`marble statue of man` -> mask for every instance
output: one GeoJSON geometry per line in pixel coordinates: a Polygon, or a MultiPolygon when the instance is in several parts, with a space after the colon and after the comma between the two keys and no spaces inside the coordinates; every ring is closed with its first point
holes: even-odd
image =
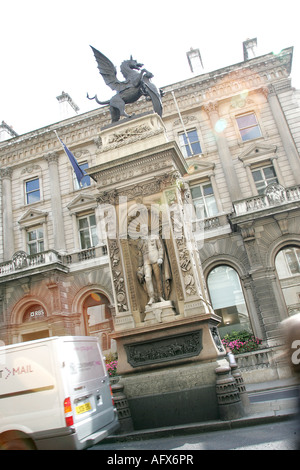
{"type": "Polygon", "coordinates": [[[163,288],[162,265],[164,261],[164,250],[162,241],[157,235],[149,235],[151,236],[144,237],[139,240],[138,247],[139,251],[138,264],[138,269],[137,274],[140,282],[145,281],[147,292],[149,297],[148,306],[155,302],[155,290],[153,281],[155,278],[156,289],[159,301],[164,301],[163,294],[163,288]]]}

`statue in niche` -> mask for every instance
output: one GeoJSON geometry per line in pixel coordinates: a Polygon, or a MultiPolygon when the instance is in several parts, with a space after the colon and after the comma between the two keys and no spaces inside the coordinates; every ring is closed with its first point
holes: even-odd
{"type": "Polygon", "coordinates": [[[151,305],[155,302],[162,302],[168,299],[170,294],[170,289],[171,277],[169,263],[162,239],[157,235],[149,235],[147,234],[138,241],[138,263],[137,276],[139,281],[145,289],[149,297],[148,305],[151,305]]]}
{"type": "Polygon", "coordinates": [[[143,64],[139,63],[131,57],[130,59],[122,62],[120,69],[126,81],[118,81],[116,68],[106,56],[91,46],[97,63],[98,68],[106,84],[113,90],[117,92],[110,100],[102,102],[98,100],[97,95],[91,98],[87,93],[87,98],[91,100],[94,99],[99,105],[110,105],[110,109],[112,122],[118,122],[121,115],[128,118],[132,117],[125,112],[125,105],[129,103],[134,103],[143,95],[148,99],[152,101],[154,111],[160,116],[162,116],[162,105],[161,98],[162,92],[157,89],[155,85],[151,83],[152,73],[143,68],[143,64]]]}

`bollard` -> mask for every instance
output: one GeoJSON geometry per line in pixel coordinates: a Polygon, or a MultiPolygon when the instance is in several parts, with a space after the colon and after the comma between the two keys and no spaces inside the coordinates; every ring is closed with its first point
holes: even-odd
{"type": "Polygon", "coordinates": [[[241,373],[235,360],[235,355],[231,352],[230,351],[227,355],[229,360],[229,364],[231,369],[231,373],[236,382],[238,390],[244,409],[246,415],[250,413],[250,402],[243,378],[241,373]]]}
{"type": "Polygon", "coordinates": [[[223,365],[225,366],[218,367],[215,371],[217,375],[216,386],[216,392],[217,396],[220,419],[226,421],[224,420],[228,420],[237,419],[243,417],[245,414],[243,406],[236,382],[236,380],[232,377],[231,373],[231,369],[229,365],[223,365]]]}
{"type": "Polygon", "coordinates": [[[111,385],[113,396],[113,398],[117,411],[120,427],[119,432],[129,432],[133,430],[133,426],[130,409],[126,395],[124,393],[124,385],[119,381],[121,377],[114,377],[111,381],[111,385]]]}

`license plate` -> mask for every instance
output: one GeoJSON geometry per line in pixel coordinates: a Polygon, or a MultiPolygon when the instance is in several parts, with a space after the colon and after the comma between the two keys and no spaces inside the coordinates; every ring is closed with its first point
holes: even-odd
{"type": "Polygon", "coordinates": [[[81,414],[91,410],[92,408],[90,402],[89,402],[76,406],[75,411],[76,409],[76,414],[81,414]]]}

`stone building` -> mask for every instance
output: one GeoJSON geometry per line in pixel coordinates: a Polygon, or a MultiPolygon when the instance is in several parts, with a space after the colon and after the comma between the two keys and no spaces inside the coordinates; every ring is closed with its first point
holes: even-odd
{"type": "MultiPolygon", "coordinates": [[[[222,319],[219,328],[220,334],[239,329],[247,329],[263,340],[266,347],[271,348],[280,343],[279,323],[288,316],[300,311],[300,159],[299,92],[292,87],[291,78],[293,48],[286,48],[277,55],[271,54],[250,58],[244,43],[244,61],[164,87],[162,123],[167,140],[181,150],[180,157],[183,161],[183,182],[189,189],[202,230],[198,233],[198,248],[209,297],[215,311],[222,319]]],[[[86,113],[74,115],[55,124],[21,135],[9,132],[0,143],[1,192],[0,196],[0,338],[5,344],[63,334],[99,335],[104,352],[116,351],[116,344],[110,333],[126,330],[116,312],[110,262],[102,226],[99,199],[101,192],[116,188],[126,175],[109,170],[109,152],[107,159],[106,181],[99,184],[88,169],[96,167],[102,150],[101,130],[111,122],[107,106],[86,113]],[[56,136],[54,130],[73,153],[79,164],[88,174],[79,187],[71,165],[56,136]]],[[[151,111],[151,104],[143,98],[126,108],[137,116],[151,111]]],[[[122,145],[130,145],[144,136],[140,127],[140,136],[122,134],[122,145]]],[[[158,134],[147,131],[154,148],[158,144],[158,134]]],[[[153,179],[161,163],[156,159],[152,167],[153,179]]],[[[118,301],[122,305],[123,299],[120,290],[118,301]]],[[[144,151],[142,141],[138,151],[144,151]]]]}

